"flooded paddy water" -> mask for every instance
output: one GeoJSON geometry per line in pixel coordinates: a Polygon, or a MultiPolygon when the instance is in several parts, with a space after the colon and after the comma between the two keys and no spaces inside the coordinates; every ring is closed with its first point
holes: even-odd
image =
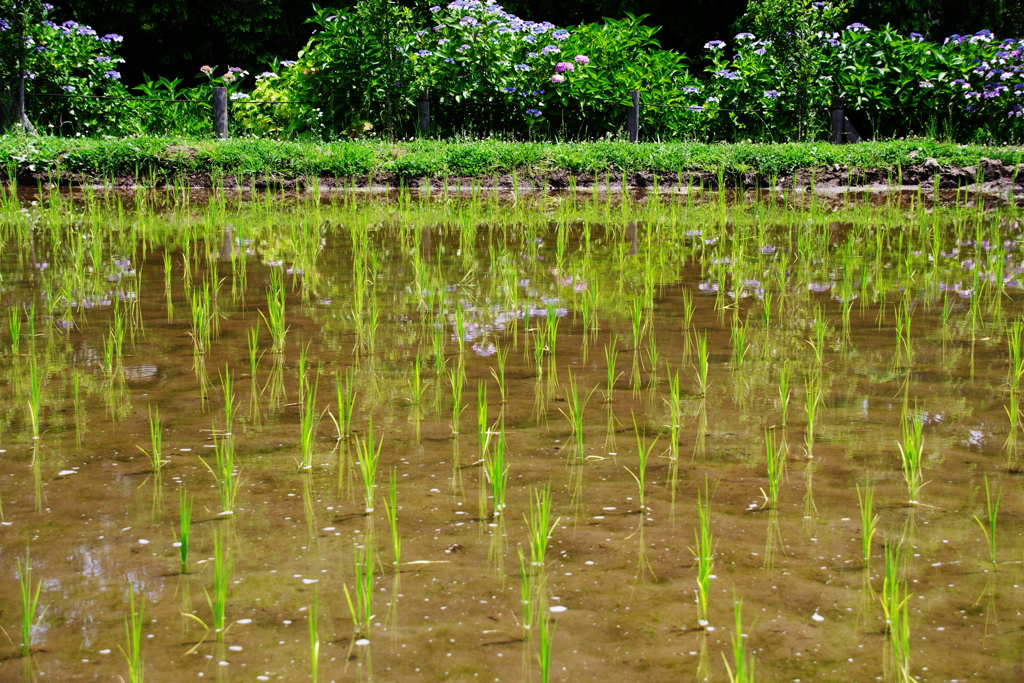
{"type": "Polygon", "coordinates": [[[727,681],[752,667],[759,681],[1007,681],[1021,678],[1024,593],[1020,440],[1024,239],[1017,211],[954,195],[941,207],[920,194],[615,196],[587,193],[524,197],[490,195],[319,193],[300,194],[152,192],[6,195],[0,205],[1,312],[0,459],[0,680],[444,681],[727,681]]]}

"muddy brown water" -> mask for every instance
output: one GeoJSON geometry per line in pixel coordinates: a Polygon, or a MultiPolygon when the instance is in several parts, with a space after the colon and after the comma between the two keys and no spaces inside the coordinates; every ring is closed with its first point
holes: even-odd
{"type": "MultiPolygon", "coordinates": [[[[145,603],[142,643],[146,680],[310,680],[309,612],[318,599],[320,681],[540,681],[536,638],[524,640],[518,548],[529,549],[525,521],[532,491],[551,485],[554,518],[543,585],[554,627],[550,681],[727,681],[734,598],[742,599],[744,641],[760,681],[895,681],[881,606],[883,546],[903,543],[909,609],[910,672],[920,681],[1018,681],[1022,673],[1022,499],[1016,458],[1008,449],[1006,325],[1021,314],[1016,284],[985,298],[978,327],[968,330],[969,291],[929,299],[939,285],[920,269],[904,281],[885,263],[886,293],[857,281],[858,299],[844,325],[838,293],[843,272],[802,272],[797,245],[773,238],[774,252],[753,244],[763,274],[776,254],[791,253],[787,277],[772,284],[750,283],[716,292],[709,245],[702,257],[676,226],[673,276],[655,286],[640,347],[635,349],[627,308],[640,291],[646,243],[623,225],[594,224],[591,248],[575,227],[565,243],[576,259],[558,266],[555,226],[460,245],[456,223],[405,234],[393,225],[366,234],[381,265],[371,289],[380,317],[373,352],[360,347],[355,323],[352,243],[343,225],[326,225],[313,276],[274,254],[273,230],[235,255],[248,263],[244,283],[214,239],[186,252],[174,243],[104,247],[110,285],[97,297],[81,297],[65,316],[43,313],[57,263],[43,267],[9,239],[3,258],[5,307],[23,318],[18,354],[5,345],[0,465],[0,622],[11,641],[1,649],[0,680],[128,680],[124,623],[129,589],[145,603]],[[509,478],[506,510],[494,518],[477,436],[477,383],[487,385],[488,423],[504,420],[509,478]],[[233,515],[225,515],[209,467],[224,417],[220,374],[232,373],[237,408],[233,435],[240,486],[233,515]],[[220,331],[202,358],[195,356],[183,264],[189,259],[193,284],[217,272],[220,331]],[[711,527],[715,540],[708,625],[698,624],[694,554],[698,491],[712,490],[711,527]],[[924,485],[911,507],[898,453],[905,401],[924,414],[924,485]],[[305,346],[310,376],[319,378],[313,468],[299,470],[299,354],[305,346]],[[369,547],[375,558],[371,624],[357,635],[343,586],[354,592],[356,551],[369,547]],[[20,656],[19,561],[30,544],[33,578],[42,584],[29,657],[20,656]],[[211,623],[215,534],[223,535],[230,559],[226,631],[220,640],[197,622],[211,623]],[[270,352],[265,291],[273,268],[286,271],[287,342],[282,355],[270,352]],[[382,445],[375,510],[368,516],[356,461],[371,416],[382,445]],[[111,372],[103,366],[103,345],[120,295],[134,320],[122,362],[111,372]],[[863,567],[857,490],[868,476],[874,484],[879,527],[869,568],[863,567]],[[894,313],[899,287],[915,288],[911,363],[898,364],[894,313]],[[788,447],[777,506],[766,504],[765,427],[788,447]],[[432,343],[440,325],[446,373],[464,366],[464,411],[453,435],[450,381],[437,375],[432,343]],[[178,573],[178,493],[182,487],[194,496],[190,573],[178,573]],[[356,390],[352,435],[338,439],[334,377],[349,372],[356,390]],[[390,469],[395,468],[402,566],[395,572],[383,500],[390,469]],[[26,405],[31,357],[42,363],[42,434],[33,440],[26,405]],[[587,395],[581,458],[565,415],[570,379],[587,395]],[[1001,496],[994,567],[983,534],[986,476],[1001,496]],[[149,406],[160,407],[166,465],[157,479],[149,462],[149,406]],[[682,426],[675,458],[670,447],[669,374],[680,372],[682,426]],[[820,377],[823,398],[809,448],[804,399],[806,377],[820,377]],[[709,391],[696,395],[695,334],[708,334],[709,391]],[[646,470],[646,510],[640,515],[636,429],[654,449],[646,470]],[[550,315],[558,316],[557,343],[535,365],[534,340],[550,315]],[[746,357],[737,364],[730,330],[735,314],[749,321],[746,357]],[[518,308],[506,308],[494,285],[503,272],[514,272],[518,308]],[[788,361],[793,373],[788,419],[783,423],[777,376],[788,361]],[[819,366],[811,327],[817,306],[829,323],[819,366]],[[261,361],[251,378],[246,334],[259,325],[261,361]],[[584,330],[582,299],[597,290],[597,330],[584,330]],[[423,401],[412,404],[413,358],[422,355],[423,401]],[[414,251],[433,269],[429,293],[420,289],[414,251]],[[606,349],[614,342],[618,376],[607,393],[606,349]],[[507,350],[505,402],[495,378],[501,350],[507,350]],[[28,337],[25,303],[37,301],[35,337],[28,337]],[[488,247],[500,244],[511,266],[495,268],[488,247]],[[764,290],[774,294],[776,315],[763,325],[764,290]],[[456,308],[463,309],[467,338],[460,351],[456,308]],[[682,322],[688,295],[695,306],[689,329],[682,322]],[[172,278],[165,280],[163,252],[171,254],[172,278]],[[80,406],[74,406],[74,373],[80,377],[80,406]]],[[[1019,229],[1006,227],[1010,270],[1017,261],[1019,229]]],[[[941,233],[944,251],[955,248],[955,228],[941,233]]]]}

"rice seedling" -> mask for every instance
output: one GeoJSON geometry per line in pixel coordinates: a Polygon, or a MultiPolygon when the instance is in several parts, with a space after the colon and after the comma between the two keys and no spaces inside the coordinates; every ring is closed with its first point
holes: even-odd
{"type": "Polygon", "coordinates": [[[568,384],[565,395],[566,409],[559,409],[569,422],[572,433],[572,437],[575,448],[575,457],[579,460],[584,459],[584,413],[586,406],[596,389],[596,386],[587,394],[581,396],[576,380],[570,370],[568,384]]]}
{"type": "Polygon", "coordinates": [[[682,425],[681,418],[682,405],[678,370],[674,373],[669,374],[668,381],[669,395],[666,401],[668,405],[669,413],[670,449],[669,453],[672,460],[678,460],[679,440],[682,425]]]}
{"type": "Polygon", "coordinates": [[[496,380],[500,396],[501,403],[504,405],[507,401],[507,388],[505,376],[506,361],[508,354],[508,347],[497,349],[495,356],[497,360],[497,369],[491,368],[491,373],[496,380]]]}
{"type": "Polygon", "coordinates": [[[179,489],[179,535],[175,545],[178,549],[180,564],[180,574],[188,574],[188,564],[191,533],[191,527],[193,504],[193,500],[187,493],[184,487],[179,489]]]}
{"type": "Polygon", "coordinates": [[[530,496],[531,505],[528,512],[528,516],[524,516],[527,526],[530,549],[530,566],[534,568],[533,572],[543,572],[546,561],[546,552],[552,529],[556,526],[560,518],[551,519],[552,502],[550,485],[542,489],[530,489],[530,496]]]}
{"type": "Polygon", "coordinates": [[[783,362],[779,375],[778,391],[781,410],[781,423],[784,427],[787,423],[789,403],[791,395],[790,383],[791,379],[791,367],[789,361],[787,360],[783,362]]]}
{"type": "Polygon", "coordinates": [[[30,654],[32,645],[32,628],[42,619],[45,609],[37,615],[42,581],[38,581],[33,588],[32,578],[33,572],[29,548],[27,545],[24,562],[16,558],[17,571],[21,604],[21,646],[20,650],[21,656],[26,657],[30,654]]]}
{"type": "Polygon", "coordinates": [[[919,495],[923,482],[923,418],[920,412],[916,410],[909,410],[905,403],[901,418],[902,442],[898,442],[903,472],[908,491],[909,503],[915,506],[919,501],[919,495]]]}
{"type": "Polygon", "coordinates": [[[398,530],[397,523],[397,472],[395,468],[391,468],[389,472],[388,491],[388,496],[384,501],[385,512],[392,542],[393,564],[397,575],[401,560],[401,537],[398,530]]]}
{"type": "Polygon", "coordinates": [[[22,325],[20,312],[16,306],[8,310],[8,317],[11,354],[17,356],[20,352],[20,344],[22,333],[22,325]]]}
{"type": "Polygon", "coordinates": [[[708,478],[705,478],[703,496],[698,488],[698,527],[695,533],[695,548],[690,550],[697,563],[698,574],[696,591],[698,606],[698,623],[702,628],[708,625],[710,586],[710,581],[713,569],[714,553],[714,540],[710,525],[711,503],[708,478]]]}
{"type": "Polygon", "coordinates": [[[723,652],[723,658],[727,669],[727,673],[730,683],[754,683],[754,669],[753,656],[746,651],[742,629],[742,600],[734,594],[733,602],[734,610],[734,628],[731,638],[731,647],[734,666],[730,666],[723,652]]]}
{"type": "Polygon", "coordinates": [[[707,395],[707,391],[709,386],[708,375],[709,356],[707,342],[707,335],[706,332],[696,338],[696,352],[697,358],[696,375],[698,395],[702,397],[707,395]]]}
{"type": "Polygon", "coordinates": [[[538,647],[537,656],[540,672],[541,683],[549,683],[550,679],[551,660],[553,645],[553,640],[556,628],[554,619],[546,608],[546,600],[541,600],[540,607],[540,613],[538,621],[538,647]]]}
{"type": "Polygon", "coordinates": [[[994,570],[997,566],[996,553],[996,531],[999,509],[1001,502],[1002,492],[1001,488],[993,502],[988,475],[986,474],[984,479],[985,483],[986,505],[986,524],[979,517],[974,516],[975,521],[979,524],[985,537],[989,553],[989,559],[994,570]]]}
{"type": "Polygon", "coordinates": [[[317,412],[316,405],[319,380],[319,368],[315,373],[317,378],[311,383],[302,369],[300,373],[300,396],[299,400],[301,409],[300,416],[300,452],[301,458],[300,469],[306,471],[312,469],[316,432],[321,414],[317,412]]]}
{"type": "Polygon", "coordinates": [[[198,294],[194,289],[189,296],[192,327],[191,334],[193,341],[195,353],[199,355],[205,354],[209,349],[213,334],[214,315],[211,309],[211,296],[208,282],[204,284],[204,288],[198,294]]]}
{"type": "Polygon", "coordinates": [[[159,482],[161,478],[163,465],[170,461],[164,459],[162,455],[162,440],[163,428],[158,406],[155,410],[151,403],[148,407],[150,439],[150,451],[138,447],[148,458],[152,467],[153,475],[155,481],[159,482]]]}
{"type": "Polygon", "coordinates": [[[452,412],[451,427],[453,436],[460,434],[460,424],[461,416],[465,409],[462,401],[463,389],[465,378],[465,367],[461,361],[461,356],[460,361],[448,374],[449,382],[451,389],[452,412]]]}
{"type": "Polygon", "coordinates": [[[128,592],[129,611],[125,618],[126,648],[119,646],[128,666],[128,683],[143,683],[144,677],[144,662],[142,654],[142,627],[144,622],[145,600],[144,595],[139,596],[138,606],[136,608],[136,592],[133,586],[129,583],[128,592]]]}
{"type": "Polygon", "coordinates": [[[338,431],[338,438],[342,439],[347,437],[351,434],[353,413],[356,394],[352,372],[350,368],[345,371],[344,376],[339,372],[335,372],[335,380],[337,416],[334,420],[338,431]]]}
{"type": "Polygon", "coordinates": [[[270,277],[267,292],[267,313],[261,315],[268,328],[272,342],[272,352],[277,353],[283,352],[287,330],[285,319],[285,291],[283,281],[283,276],[279,268],[273,267],[270,271],[270,277]]]}
{"type": "Polygon", "coordinates": [[[805,380],[804,405],[806,417],[805,440],[805,445],[808,453],[808,457],[813,457],[814,432],[815,428],[817,415],[822,399],[821,379],[819,375],[813,373],[806,375],[805,380]]]}
{"type": "Polygon", "coordinates": [[[425,387],[422,380],[422,365],[423,363],[421,355],[417,353],[413,360],[413,375],[410,381],[411,396],[410,397],[410,405],[414,406],[418,406],[423,403],[425,395],[425,387]]]}
{"type": "Polygon", "coordinates": [[[737,368],[741,366],[747,353],[747,323],[740,324],[736,316],[730,329],[730,333],[733,353],[732,358],[734,367],[737,368]]]}
{"type": "Polygon", "coordinates": [[[479,455],[481,460],[485,458],[490,438],[490,431],[488,419],[488,407],[486,386],[482,381],[478,381],[477,388],[477,423],[479,455]]]}
{"type": "Polygon", "coordinates": [[[617,355],[617,349],[616,349],[618,337],[613,334],[611,344],[606,344],[604,348],[606,364],[606,381],[605,398],[606,402],[611,402],[613,399],[614,386],[622,373],[616,373],[617,355]]]}
{"type": "Polygon", "coordinates": [[[226,544],[223,531],[218,530],[214,534],[214,581],[212,597],[208,592],[206,596],[211,609],[212,619],[212,626],[217,640],[222,642],[226,629],[226,608],[232,563],[229,549],[226,544]]]}
{"type": "Polygon", "coordinates": [[[484,468],[491,491],[492,503],[492,512],[491,516],[495,518],[500,516],[505,507],[505,500],[508,483],[508,477],[509,467],[506,463],[506,441],[503,423],[499,428],[497,441],[494,448],[484,454],[484,468]]]}
{"type": "Polygon", "coordinates": [[[906,583],[903,577],[903,551],[901,545],[888,544],[884,548],[885,568],[882,591],[879,598],[887,628],[887,638],[890,656],[896,679],[901,683],[910,683],[915,680],[910,673],[909,601],[912,596],[906,592],[906,583]]]}
{"type": "Polygon", "coordinates": [[[634,428],[636,434],[638,453],[638,465],[637,472],[624,468],[631,474],[638,484],[639,506],[639,511],[642,516],[647,510],[645,502],[646,498],[646,489],[645,485],[647,464],[651,453],[659,437],[648,445],[646,441],[646,436],[643,431],[639,429],[634,414],[633,418],[634,428]]]}
{"type": "Polygon", "coordinates": [[[356,548],[354,554],[354,562],[355,578],[353,591],[349,591],[347,584],[343,584],[344,592],[357,638],[368,638],[373,615],[372,610],[372,601],[374,581],[374,560],[369,545],[361,548],[356,548]]]}
{"type": "Polygon", "coordinates": [[[1016,392],[1020,385],[1021,378],[1024,374],[1024,334],[1024,322],[1019,320],[1013,322],[1007,329],[1008,354],[1010,363],[1008,374],[1008,382],[1011,392],[1016,392]]]}
{"type": "Polygon", "coordinates": [[[374,440],[373,420],[371,416],[368,421],[367,433],[364,439],[356,439],[356,444],[359,470],[361,475],[364,490],[365,510],[367,514],[374,512],[375,488],[375,482],[381,449],[383,444],[383,437],[378,441],[374,440]]]}
{"type": "Polygon", "coordinates": [[[318,588],[314,588],[314,594],[312,603],[309,608],[308,613],[308,623],[310,642],[310,656],[311,678],[312,683],[318,683],[318,671],[320,646],[320,642],[318,624],[318,609],[319,605],[318,588]]]}
{"type": "Polygon", "coordinates": [[[682,292],[682,315],[683,319],[682,324],[684,331],[688,331],[691,327],[693,316],[695,310],[692,292],[688,289],[684,289],[682,292]]]}
{"type": "Polygon", "coordinates": [[[234,503],[240,484],[240,471],[236,471],[234,460],[234,441],[230,438],[220,438],[215,428],[212,432],[214,459],[214,463],[212,467],[205,459],[199,459],[213,475],[217,486],[222,510],[220,514],[225,515],[233,514],[234,508],[234,503]]]}
{"type": "Polygon", "coordinates": [[[28,410],[33,440],[39,440],[41,435],[40,432],[40,423],[42,404],[41,394],[42,386],[42,378],[35,352],[30,355],[29,374],[29,391],[28,410]]]}
{"type": "Polygon", "coordinates": [[[876,533],[880,516],[874,512],[874,490],[869,477],[866,477],[863,492],[858,484],[856,488],[860,512],[862,536],[862,559],[867,568],[871,557],[871,544],[876,533]]]}
{"type": "Polygon", "coordinates": [[[778,505],[778,497],[782,475],[785,469],[785,450],[778,445],[776,440],[775,431],[770,428],[765,428],[765,435],[766,467],[767,470],[768,488],[767,494],[762,488],[762,494],[765,499],[765,504],[777,509],[778,505]]]}

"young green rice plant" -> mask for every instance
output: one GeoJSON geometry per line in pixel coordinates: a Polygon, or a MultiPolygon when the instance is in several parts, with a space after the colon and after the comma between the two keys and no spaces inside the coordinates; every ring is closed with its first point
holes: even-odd
{"type": "Polygon", "coordinates": [[[570,371],[565,398],[566,408],[560,410],[570,424],[575,451],[575,457],[582,462],[584,456],[584,413],[586,406],[596,389],[596,386],[587,394],[581,395],[575,378],[570,371]]]}
{"type": "Polygon", "coordinates": [[[733,666],[731,667],[723,652],[723,659],[727,668],[727,672],[730,683],[754,683],[754,667],[752,654],[746,651],[742,629],[742,600],[734,594],[733,602],[734,606],[734,628],[731,638],[731,647],[733,659],[733,666]]]}
{"type": "Polygon", "coordinates": [[[418,352],[413,361],[413,375],[410,384],[411,394],[410,401],[410,405],[414,406],[418,406],[423,403],[425,395],[425,387],[422,378],[422,367],[423,363],[421,355],[418,352]]]}
{"type": "Polygon", "coordinates": [[[211,309],[212,300],[208,283],[204,283],[204,290],[192,290],[189,297],[192,326],[191,334],[193,341],[195,353],[200,355],[205,353],[209,350],[213,334],[213,313],[211,309]]]}
{"type": "Polygon", "coordinates": [[[374,581],[374,560],[368,544],[362,548],[356,548],[354,555],[355,582],[353,591],[350,592],[347,585],[343,584],[344,592],[357,637],[367,638],[369,634],[372,617],[372,601],[374,581]]]}
{"type": "Polygon", "coordinates": [[[175,544],[178,549],[180,564],[180,574],[188,574],[188,563],[190,542],[193,501],[182,486],[179,490],[179,536],[175,544]]]}
{"type": "Polygon", "coordinates": [[[698,606],[698,623],[702,628],[707,626],[709,611],[710,581],[713,569],[714,551],[714,540],[710,525],[710,517],[711,507],[709,485],[706,477],[703,496],[698,488],[698,527],[695,533],[695,548],[691,550],[697,564],[697,586],[696,590],[698,606]]]}
{"type": "Polygon", "coordinates": [[[461,416],[465,409],[463,402],[463,388],[465,380],[465,367],[461,361],[461,356],[460,361],[448,374],[451,390],[452,412],[451,427],[453,435],[458,435],[460,432],[460,424],[461,416]]]}
{"type": "Polygon", "coordinates": [[[862,558],[866,568],[870,562],[872,541],[876,533],[880,516],[874,512],[873,498],[874,492],[870,477],[866,477],[863,492],[859,485],[856,487],[860,512],[862,535],[862,558]]]}
{"type": "Polygon", "coordinates": [[[41,399],[42,378],[35,352],[31,352],[29,372],[30,371],[28,410],[33,440],[39,440],[41,435],[40,430],[40,423],[42,406],[41,399]]]}
{"type": "Polygon", "coordinates": [[[622,373],[616,373],[617,355],[617,343],[618,337],[613,335],[612,340],[610,345],[606,344],[604,348],[605,352],[606,368],[606,388],[605,392],[606,396],[605,401],[610,403],[613,399],[614,386],[622,373]]]}
{"type": "Polygon", "coordinates": [[[14,356],[20,354],[20,344],[22,333],[22,325],[19,308],[13,306],[8,312],[8,316],[11,352],[14,356]]]}
{"type": "Polygon", "coordinates": [[[765,504],[775,509],[778,507],[778,497],[780,485],[785,466],[785,450],[778,445],[774,429],[766,428],[765,433],[766,468],[767,469],[768,489],[766,494],[762,488],[762,493],[765,498],[765,504]]]}
{"type": "Polygon", "coordinates": [[[674,373],[670,373],[668,379],[669,395],[666,401],[668,405],[669,412],[670,446],[670,458],[674,460],[678,460],[679,440],[682,424],[681,417],[682,405],[678,370],[674,373]]]}
{"type": "Polygon", "coordinates": [[[508,480],[509,467],[506,463],[506,443],[504,425],[500,424],[498,432],[498,437],[494,448],[489,450],[484,456],[484,468],[491,491],[492,501],[492,517],[499,517],[504,509],[508,480]]]}
{"type": "Polygon", "coordinates": [[[530,494],[531,505],[529,509],[528,516],[524,516],[527,526],[530,549],[530,564],[533,573],[543,573],[546,562],[546,552],[552,529],[556,526],[560,518],[552,519],[552,500],[550,486],[540,489],[531,489],[530,494]]]}
{"type": "Polygon", "coordinates": [[[733,353],[732,354],[733,365],[737,368],[741,366],[747,353],[747,323],[739,324],[738,317],[734,317],[730,332],[733,353]]]}
{"type": "Polygon", "coordinates": [[[659,437],[648,445],[646,441],[646,436],[639,428],[634,414],[633,418],[634,428],[636,434],[638,453],[638,464],[637,473],[626,468],[636,481],[638,485],[639,505],[639,511],[641,515],[645,515],[646,509],[645,501],[646,497],[645,485],[646,479],[646,470],[648,461],[651,453],[659,437]]]}
{"type": "Polygon", "coordinates": [[[125,618],[126,648],[119,647],[126,661],[128,668],[128,676],[127,683],[143,683],[144,677],[144,662],[142,654],[142,628],[144,621],[145,600],[143,595],[139,596],[138,606],[136,606],[136,592],[133,586],[129,584],[128,592],[129,610],[128,614],[125,618]]]}
{"type": "Polygon", "coordinates": [[[300,469],[307,471],[312,468],[312,464],[316,433],[321,414],[317,412],[316,405],[319,380],[319,369],[317,369],[315,381],[311,382],[305,376],[305,372],[301,371],[300,380],[300,448],[301,460],[300,469]]]}
{"type": "Polygon", "coordinates": [[[356,439],[358,464],[363,484],[365,503],[365,510],[368,515],[374,511],[375,489],[375,482],[381,449],[383,444],[383,437],[377,442],[374,438],[373,421],[371,416],[368,421],[367,433],[365,439],[356,439]]]}
{"type": "Polygon", "coordinates": [[[477,395],[477,414],[478,440],[479,456],[481,460],[485,459],[490,437],[490,429],[488,419],[488,407],[486,385],[481,381],[479,381],[477,395]]]}
{"type": "Polygon", "coordinates": [[[497,360],[497,369],[491,368],[491,372],[497,382],[502,404],[504,405],[507,401],[507,388],[505,376],[506,361],[509,349],[506,347],[497,350],[495,355],[497,360]]]}
{"type": "Polygon", "coordinates": [[[522,610],[522,616],[521,623],[525,640],[529,641],[532,634],[537,610],[535,589],[537,576],[527,565],[521,545],[518,549],[518,555],[520,570],[520,590],[522,610]]]}
{"type": "Polygon", "coordinates": [[[162,459],[162,423],[158,406],[155,410],[151,403],[148,407],[150,439],[150,451],[138,447],[148,458],[151,464],[153,473],[154,480],[159,482],[161,478],[163,465],[170,461],[162,459]]]}
{"type": "Polygon", "coordinates": [[[807,421],[805,431],[805,444],[809,457],[813,457],[814,432],[818,410],[820,406],[822,398],[821,379],[819,374],[811,373],[805,377],[804,407],[807,421]]]}
{"type": "Polygon", "coordinates": [[[234,455],[234,442],[230,437],[224,438],[219,437],[215,428],[212,433],[214,456],[214,462],[213,466],[201,458],[200,459],[214,477],[218,490],[223,515],[233,514],[234,503],[240,483],[240,472],[235,470],[234,455]]]}
{"type": "Polygon", "coordinates": [[[709,356],[707,342],[707,336],[706,332],[696,338],[696,351],[697,359],[696,374],[698,395],[703,397],[707,395],[708,386],[709,386],[708,376],[709,356]]]}
{"type": "Polygon", "coordinates": [[[791,367],[789,361],[785,360],[780,370],[778,390],[781,409],[781,423],[784,427],[787,423],[789,403],[791,395],[790,380],[791,382],[791,367]]]}
{"type": "Polygon", "coordinates": [[[695,309],[692,292],[688,289],[684,289],[682,292],[682,303],[683,325],[684,332],[690,330],[695,309]]]}
{"type": "Polygon", "coordinates": [[[908,603],[911,595],[906,593],[906,582],[903,576],[903,550],[901,545],[887,544],[884,548],[885,569],[881,594],[879,598],[887,628],[887,639],[897,680],[901,683],[910,683],[915,680],[910,674],[909,619],[908,603]]]}
{"type": "Polygon", "coordinates": [[[989,552],[989,558],[994,570],[997,566],[996,555],[996,529],[999,510],[1002,494],[1002,490],[999,491],[994,502],[992,498],[988,475],[986,473],[985,478],[986,508],[986,523],[983,523],[976,515],[974,518],[981,528],[985,536],[989,552]]]}
{"type": "Polygon", "coordinates": [[[1007,333],[1008,353],[1010,364],[1008,375],[1008,381],[1011,392],[1016,392],[1019,388],[1021,377],[1024,376],[1024,334],[1024,322],[1018,320],[1013,322],[1007,329],[1007,333]]]}
{"type": "Polygon", "coordinates": [[[320,641],[318,629],[318,609],[319,605],[318,592],[318,588],[314,588],[314,592],[313,601],[308,610],[308,620],[310,643],[310,653],[311,679],[312,683],[318,683],[318,670],[320,647],[320,641]]]}
{"type": "Polygon", "coordinates": [[[918,502],[920,489],[923,484],[923,417],[919,410],[909,410],[905,404],[901,416],[902,442],[898,442],[901,458],[902,468],[908,491],[909,503],[915,506],[918,502]]]}
{"type": "Polygon", "coordinates": [[[283,352],[287,330],[285,319],[285,292],[282,273],[279,268],[273,267],[270,271],[270,278],[267,293],[267,314],[260,313],[268,328],[272,341],[272,352],[277,353],[283,352]]]}
{"type": "Polygon", "coordinates": [[[350,367],[343,375],[337,371],[335,375],[336,401],[338,415],[335,420],[339,439],[348,437],[351,433],[353,413],[356,395],[352,372],[350,367]]]}
{"type": "Polygon", "coordinates": [[[397,574],[401,559],[401,537],[397,525],[397,473],[395,468],[391,468],[389,472],[388,491],[388,496],[384,501],[385,512],[388,523],[392,543],[393,557],[393,565],[397,574]]]}
{"type": "Polygon", "coordinates": [[[212,596],[207,592],[207,600],[211,609],[212,619],[212,624],[217,640],[222,642],[226,628],[226,608],[232,563],[229,549],[226,544],[223,531],[216,531],[214,535],[214,582],[212,596]]]}
{"type": "Polygon", "coordinates": [[[555,621],[546,607],[546,600],[542,599],[540,603],[540,613],[538,621],[538,647],[537,656],[540,672],[540,683],[549,683],[550,677],[553,638],[556,630],[555,621]]]}
{"type": "Polygon", "coordinates": [[[37,616],[42,580],[36,583],[33,591],[32,577],[33,573],[29,548],[26,545],[24,564],[20,559],[16,559],[17,570],[21,603],[21,656],[26,657],[30,654],[32,643],[32,628],[42,619],[44,611],[37,616]]]}

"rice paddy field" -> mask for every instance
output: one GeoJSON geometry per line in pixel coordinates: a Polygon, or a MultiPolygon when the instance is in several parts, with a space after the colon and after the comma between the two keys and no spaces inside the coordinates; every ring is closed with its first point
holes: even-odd
{"type": "Polygon", "coordinates": [[[0,199],[0,681],[650,681],[1010,681],[1024,677],[1021,423],[1024,368],[1024,235],[1015,201],[956,192],[814,193],[798,192],[559,193],[318,191],[10,190],[0,199]]]}

